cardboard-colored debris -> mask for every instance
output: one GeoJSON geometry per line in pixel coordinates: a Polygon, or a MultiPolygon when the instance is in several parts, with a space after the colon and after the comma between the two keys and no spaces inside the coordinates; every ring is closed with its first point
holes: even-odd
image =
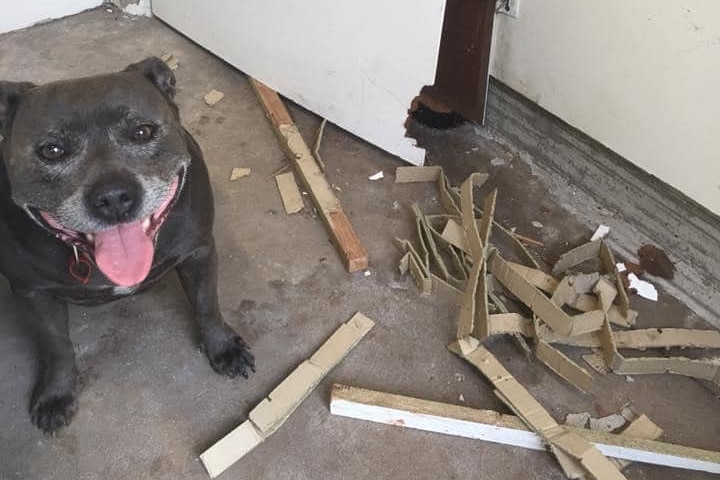
{"type": "Polygon", "coordinates": [[[642,245],[637,252],[638,255],[640,267],[649,274],[667,279],[671,279],[674,277],[675,267],[668,257],[665,251],[653,245],[642,245]]]}
{"type": "Polygon", "coordinates": [[[592,375],[586,370],[561,352],[542,340],[538,340],[536,346],[535,354],[538,359],[556,373],[578,389],[586,393],[590,391],[592,383],[592,375]]]}
{"type": "Polygon", "coordinates": [[[470,248],[462,224],[451,218],[447,222],[442,232],[442,237],[445,238],[448,242],[464,252],[470,253],[470,248]]]}
{"type": "MultiPolygon", "coordinates": [[[[621,432],[624,436],[641,439],[650,440],[657,440],[661,437],[663,433],[662,429],[653,422],[644,414],[631,421],[627,427],[621,432]]],[[[626,460],[613,459],[611,460],[622,470],[634,462],[626,460]]]]}
{"type": "MultiPolygon", "coordinates": [[[[546,446],[543,438],[529,429],[520,418],[490,410],[483,410],[343,385],[334,385],[331,393],[330,412],[334,415],[374,422],[393,428],[408,428],[536,450],[544,450],[546,446]]],[[[566,426],[562,428],[592,443],[598,450],[623,466],[629,461],[635,461],[720,474],[720,453],[655,441],[659,434],[659,429],[646,417],[640,416],[621,434],[595,432],[585,428],[566,426]]]]}
{"type": "Polygon", "coordinates": [[[591,417],[590,413],[586,412],[582,412],[580,413],[571,413],[566,415],[565,424],[579,428],[587,428],[591,417]]]}
{"type": "Polygon", "coordinates": [[[577,434],[566,430],[556,422],[544,408],[530,394],[502,365],[487,349],[480,345],[474,350],[470,352],[464,352],[455,344],[449,347],[453,352],[465,359],[475,367],[490,380],[508,404],[529,427],[540,435],[545,441],[563,451],[578,461],[591,477],[597,480],[617,480],[626,478],[620,473],[618,468],[593,445],[577,434]]]}
{"type": "Polygon", "coordinates": [[[179,60],[174,54],[170,53],[167,53],[161,56],[161,60],[173,71],[177,69],[179,65],[179,60]]]}
{"type": "Polygon", "coordinates": [[[592,353],[588,354],[582,355],[583,360],[594,370],[602,375],[605,375],[610,372],[610,371],[602,356],[596,353],[592,353]]]}
{"type": "Polygon", "coordinates": [[[295,176],[291,171],[277,175],[275,178],[284,208],[287,214],[297,213],[304,208],[304,202],[302,196],[295,180],[295,176]]]}
{"type": "Polygon", "coordinates": [[[599,257],[600,252],[601,240],[597,240],[582,245],[561,255],[552,270],[553,275],[557,275],[565,272],[572,268],[577,266],[585,262],[599,257]]]}
{"type": "Polygon", "coordinates": [[[547,293],[551,294],[556,291],[559,283],[557,279],[546,273],[540,270],[529,267],[513,262],[508,261],[507,264],[514,270],[523,276],[526,280],[539,289],[547,293]]]}
{"type": "Polygon", "coordinates": [[[224,93],[220,91],[213,89],[204,96],[204,100],[207,106],[212,107],[224,98],[224,93]]]}
{"type": "Polygon", "coordinates": [[[249,176],[251,173],[251,169],[249,168],[244,168],[236,167],[231,170],[230,180],[233,181],[237,180],[241,178],[249,176]]]}
{"type": "Polygon", "coordinates": [[[396,169],[395,180],[396,183],[405,183],[428,182],[438,181],[443,173],[442,167],[436,166],[423,166],[417,167],[409,166],[407,167],[399,167],[396,169]]]}
{"type": "Polygon", "coordinates": [[[338,328],[334,334],[308,359],[302,363],[263,400],[250,413],[248,419],[200,455],[201,460],[211,478],[215,478],[272,434],[280,427],[324,377],[352,350],[374,325],[374,321],[358,312],[349,320],[338,328]]]}
{"type": "Polygon", "coordinates": [[[611,432],[619,429],[623,427],[627,422],[625,418],[621,414],[617,413],[603,417],[599,418],[590,418],[589,423],[589,428],[592,430],[607,432],[611,432]]]}

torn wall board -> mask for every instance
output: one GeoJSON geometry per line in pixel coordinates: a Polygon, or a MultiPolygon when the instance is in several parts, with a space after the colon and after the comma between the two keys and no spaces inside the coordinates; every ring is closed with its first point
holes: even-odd
{"type": "MultiPolygon", "coordinates": [[[[643,414],[631,422],[621,433],[623,436],[649,440],[657,440],[661,437],[663,433],[662,429],[653,422],[645,415],[643,414]]],[[[613,459],[614,463],[621,469],[622,469],[628,466],[633,462],[627,460],[613,459]]]]}
{"type": "Polygon", "coordinates": [[[563,273],[572,268],[586,261],[599,257],[600,251],[601,240],[597,240],[579,246],[561,255],[552,270],[553,275],[557,275],[563,273]]]}
{"type": "MultiPolygon", "coordinates": [[[[464,437],[536,450],[545,450],[544,443],[540,436],[528,430],[520,418],[488,410],[482,410],[341,385],[334,385],[331,393],[330,410],[331,414],[389,425],[464,437]]],[[[581,428],[566,427],[572,432],[589,440],[605,455],[626,460],[642,462],[665,466],[716,473],[720,473],[720,453],[643,439],[640,433],[647,431],[643,425],[638,431],[634,429],[626,434],[598,433],[581,428]]]]}
{"type": "Polygon", "coordinates": [[[307,360],[302,363],[261,402],[250,413],[248,419],[200,455],[201,460],[211,478],[216,477],[275,432],[295,410],[322,379],[341,361],[374,326],[375,322],[358,312],[349,320],[338,328],[332,336],[307,360]]]}
{"type": "Polygon", "coordinates": [[[488,259],[488,269],[508,290],[516,296],[556,332],[567,335],[577,334],[592,331],[596,322],[593,317],[586,317],[587,321],[577,321],[566,313],[557,305],[550,300],[522,275],[511,268],[496,252],[488,259]]]}
{"type": "Polygon", "coordinates": [[[593,379],[589,372],[580,366],[561,352],[542,340],[538,340],[535,352],[537,358],[554,372],[581,391],[586,393],[590,391],[593,379]]]}
{"type": "Polygon", "coordinates": [[[276,92],[254,79],[249,80],[263,108],[266,112],[278,140],[299,177],[310,194],[320,214],[330,233],[331,239],[338,249],[348,271],[353,272],[367,268],[368,264],[368,254],[335,195],[331,186],[327,180],[283,103],[276,92]]]}
{"type": "Polygon", "coordinates": [[[424,166],[422,167],[397,167],[395,174],[395,183],[405,183],[428,182],[438,182],[443,174],[442,166],[424,166]]]}
{"type": "Polygon", "coordinates": [[[289,0],[242,0],[215,0],[210,8],[198,8],[197,2],[189,0],[153,0],[152,8],[155,15],[200,45],[248,75],[258,79],[291,100],[355,135],[413,164],[423,164],[425,151],[417,147],[415,140],[406,136],[405,125],[411,103],[424,86],[434,84],[446,0],[399,0],[389,3],[384,0],[368,0],[361,3],[341,3],[325,0],[308,3],[289,0]],[[415,35],[397,35],[414,30],[415,35]],[[323,52],[311,56],[307,52],[323,52]]]}
{"type": "Polygon", "coordinates": [[[540,404],[502,365],[487,349],[480,345],[474,351],[467,353],[460,350],[457,344],[452,344],[449,349],[469,362],[492,382],[502,398],[521,418],[529,427],[540,435],[548,444],[556,447],[568,454],[581,464],[590,476],[598,480],[618,480],[625,479],[616,466],[600,453],[596,447],[577,434],[560,426],[540,404]]]}
{"type": "Polygon", "coordinates": [[[511,268],[519,273],[532,284],[541,290],[547,293],[552,293],[558,288],[558,280],[548,274],[540,270],[528,267],[524,265],[508,261],[507,263],[511,268]]]}

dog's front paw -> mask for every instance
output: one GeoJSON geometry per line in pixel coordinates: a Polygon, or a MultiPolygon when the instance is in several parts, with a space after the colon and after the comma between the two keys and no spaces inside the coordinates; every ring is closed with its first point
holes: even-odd
{"type": "Polygon", "coordinates": [[[238,336],[233,334],[221,342],[208,342],[206,345],[206,351],[212,367],[216,372],[233,378],[240,375],[248,379],[250,371],[255,372],[255,363],[254,356],[250,353],[248,345],[238,336]]]}
{"type": "Polygon", "coordinates": [[[77,408],[77,401],[76,396],[72,393],[61,395],[40,393],[34,396],[30,406],[30,411],[32,422],[45,433],[52,433],[69,424],[76,412],[77,408]]]}

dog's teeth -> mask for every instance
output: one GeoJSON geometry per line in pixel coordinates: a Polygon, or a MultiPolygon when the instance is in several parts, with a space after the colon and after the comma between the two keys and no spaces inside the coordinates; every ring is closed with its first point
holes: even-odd
{"type": "Polygon", "coordinates": [[[145,231],[146,231],[150,228],[151,222],[151,218],[149,217],[143,221],[142,226],[145,231]]]}
{"type": "Polygon", "coordinates": [[[95,241],[94,240],[94,236],[95,235],[89,233],[85,234],[87,240],[91,242],[95,241]]]}

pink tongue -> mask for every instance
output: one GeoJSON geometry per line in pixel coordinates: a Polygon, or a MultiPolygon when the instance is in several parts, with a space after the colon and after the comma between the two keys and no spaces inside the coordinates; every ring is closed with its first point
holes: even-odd
{"type": "Polygon", "coordinates": [[[98,266],[105,276],[119,286],[133,286],[142,282],[149,273],[153,262],[154,248],[152,240],[144,231],[142,227],[142,220],[132,223],[120,224],[108,230],[95,233],[95,260],[98,266]]]}

